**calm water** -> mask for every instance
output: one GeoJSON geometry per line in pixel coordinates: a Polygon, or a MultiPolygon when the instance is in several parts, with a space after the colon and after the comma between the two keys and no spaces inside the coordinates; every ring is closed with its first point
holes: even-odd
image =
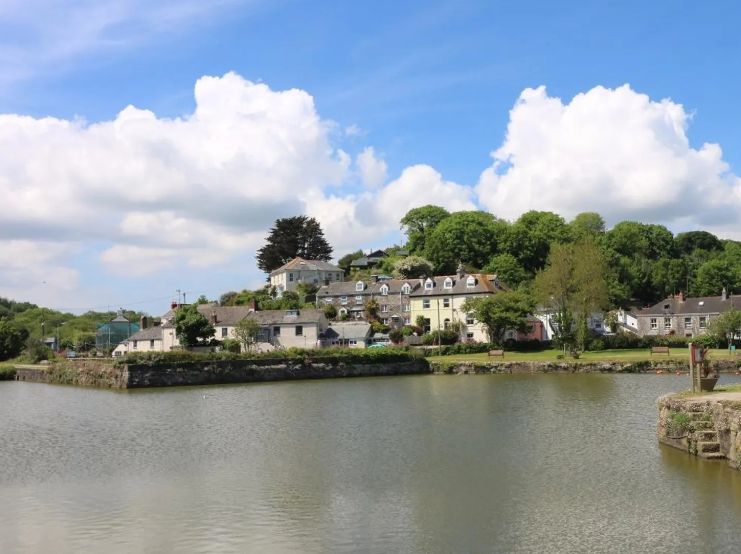
{"type": "Polygon", "coordinates": [[[1,553],[261,552],[741,552],[741,473],[658,445],[655,438],[656,396],[686,386],[686,376],[543,375],[539,376],[433,376],[339,380],[123,392],[0,381],[0,549],[1,553]]]}

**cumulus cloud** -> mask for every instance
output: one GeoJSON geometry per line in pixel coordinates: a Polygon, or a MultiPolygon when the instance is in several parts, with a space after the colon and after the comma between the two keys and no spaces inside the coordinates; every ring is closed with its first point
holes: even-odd
{"type": "Polygon", "coordinates": [[[491,154],[495,163],[482,173],[477,188],[480,203],[497,215],[513,218],[530,209],[551,210],[568,217],[582,211],[598,211],[611,221],[628,218],[669,223],[682,221],[699,225],[722,224],[735,218],[741,203],[739,178],[731,174],[718,144],[705,144],[693,149],[686,133],[691,118],[683,106],[668,99],[655,101],[625,85],[614,90],[599,86],[576,96],[568,103],[548,95],[544,87],[524,90],[511,111],[505,142],[491,154]]]}
{"type": "Polygon", "coordinates": [[[387,175],[387,165],[385,161],[377,157],[373,147],[367,147],[357,156],[356,163],[363,183],[366,187],[375,188],[381,185],[386,181],[387,175]]]}

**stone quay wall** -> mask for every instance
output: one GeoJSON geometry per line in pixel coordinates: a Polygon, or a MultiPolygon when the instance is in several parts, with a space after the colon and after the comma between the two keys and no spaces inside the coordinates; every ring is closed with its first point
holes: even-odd
{"type": "Polygon", "coordinates": [[[107,361],[98,361],[66,363],[43,366],[18,366],[15,380],[120,389],[196,385],[242,383],[307,379],[425,374],[431,373],[428,362],[421,358],[402,362],[347,363],[337,359],[314,360],[304,359],[244,359],[228,360],[143,363],[117,366],[107,361]]]}
{"type": "MultiPolygon", "coordinates": [[[[648,360],[629,362],[623,361],[597,361],[593,362],[561,361],[546,362],[540,361],[508,361],[462,362],[446,363],[432,362],[430,365],[434,373],[441,374],[525,374],[548,373],[645,373],[661,371],[666,372],[689,372],[689,365],[686,361],[667,359],[652,359],[648,360]]],[[[741,361],[725,360],[720,360],[713,363],[712,367],[723,373],[737,372],[741,361]]]]}
{"type": "Polygon", "coordinates": [[[658,399],[657,404],[659,415],[657,430],[658,441],[702,458],[713,459],[726,459],[731,467],[741,470],[741,402],[703,397],[685,397],[674,395],[668,395],[658,399]]]}

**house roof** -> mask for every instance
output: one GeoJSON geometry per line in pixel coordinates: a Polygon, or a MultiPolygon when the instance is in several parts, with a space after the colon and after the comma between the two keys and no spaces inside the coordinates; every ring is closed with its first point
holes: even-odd
{"type": "Polygon", "coordinates": [[[741,296],[737,295],[730,295],[724,301],[722,296],[697,297],[682,299],[678,296],[669,297],[648,308],[633,311],[633,315],[638,316],[672,315],[695,314],[718,314],[733,309],[741,309],[741,296]]]}
{"type": "Polygon", "coordinates": [[[381,287],[385,285],[389,288],[388,295],[399,295],[403,286],[407,283],[410,285],[412,292],[421,285],[419,279],[390,279],[377,281],[369,280],[363,280],[364,288],[362,291],[356,291],[356,284],[361,281],[332,282],[319,288],[317,292],[317,299],[328,297],[341,296],[368,295],[381,295],[381,287]]]}
{"type": "Polygon", "coordinates": [[[132,340],[163,340],[163,328],[160,326],[154,326],[144,329],[140,330],[132,335],[127,339],[122,342],[126,342],[132,340]]]}
{"type": "Polygon", "coordinates": [[[296,257],[277,269],[273,270],[270,274],[271,276],[282,273],[289,270],[323,271],[330,271],[343,272],[343,270],[337,266],[325,261],[317,260],[306,260],[300,257],[296,257]]]}
{"type": "MultiPolygon", "coordinates": [[[[213,304],[200,304],[197,308],[200,313],[216,326],[236,326],[239,322],[248,317],[254,319],[262,325],[293,324],[303,324],[318,323],[325,317],[322,311],[314,308],[295,310],[275,310],[255,311],[249,306],[220,306],[213,304]],[[298,312],[294,315],[290,315],[289,312],[298,312]]],[[[169,328],[174,327],[174,318],[175,312],[171,310],[162,318],[170,321],[161,327],[169,328]]]]}
{"type": "Polygon", "coordinates": [[[360,340],[369,338],[371,331],[371,325],[366,322],[358,321],[360,322],[333,322],[324,332],[323,337],[326,338],[333,339],[360,340]]]}
{"type": "Polygon", "coordinates": [[[411,297],[441,296],[445,296],[453,294],[479,294],[494,293],[505,290],[499,281],[497,276],[493,274],[465,274],[463,275],[448,275],[431,277],[433,284],[432,289],[425,289],[424,283],[428,280],[419,280],[419,286],[411,293],[411,297]],[[468,287],[467,283],[469,277],[474,277],[474,287],[468,287]],[[447,279],[452,281],[452,288],[445,288],[444,285],[447,279]]]}

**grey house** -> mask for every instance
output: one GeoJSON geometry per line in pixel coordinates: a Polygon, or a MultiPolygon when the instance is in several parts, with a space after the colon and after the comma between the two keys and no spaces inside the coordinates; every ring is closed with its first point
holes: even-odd
{"type": "Polygon", "coordinates": [[[671,296],[650,307],[632,312],[637,322],[637,332],[638,336],[659,335],[672,335],[694,337],[706,333],[710,322],[722,313],[732,309],[741,309],[741,296],[727,295],[725,288],[720,296],[686,298],[681,294],[671,296]]]}

